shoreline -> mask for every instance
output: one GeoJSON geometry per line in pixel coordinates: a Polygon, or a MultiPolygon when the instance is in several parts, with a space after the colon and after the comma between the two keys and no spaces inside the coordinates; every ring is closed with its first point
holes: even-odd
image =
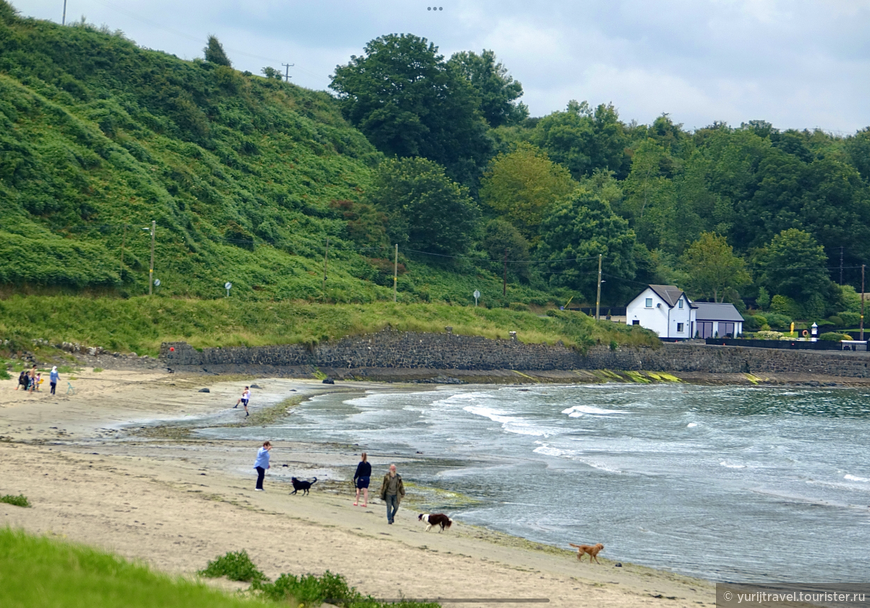
{"type": "MultiPolygon", "coordinates": [[[[267,575],[335,572],[346,576],[349,584],[374,597],[548,597],[552,606],[573,606],[590,599],[611,606],[635,606],[673,597],[681,605],[712,605],[716,601],[712,582],[626,563],[618,567],[602,553],[601,566],[578,562],[566,542],[592,542],[596,539],[566,539],[565,550],[459,522],[447,533],[424,532],[407,502],[399,512],[396,526],[385,526],[380,500],[371,500],[367,509],[351,506],[353,496],[348,483],[325,484],[306,497],[288,495],[280,479],[301,468],[327,460],[334,466],[355,466],[359,456],[352,446],[276,442],[265,493],[254,493],[252,465],[257,440],[213,441],[206,438],[155,438],[121,431],[164,424],[174,425],[215,413],[216,402],[225,413],[246,380],[148,371],[84,373],[77,375],[75,396],[16,393],[13,380],[0,383],[0,493],[27,495],[34,507],[29,509],[0,505],[0,523],[106,548],[129,558],[143,559],[158,570],[189,576],[222,553],[245,549],[267,575]],[[434,579],[418,574],[432,571],[450,573],[434,579]],[[211,393],[196,392],[207,385],[211,393]]],[[[291,385],[306,396],[335,391],[337,387],[310,381],[275,380],[283,393],[291,385]]],[[[402,390],[395,385],[353,383],[353,389],[402,390]]],[[[232,589],[246,587],[220,580],[217,585],[232,589]]],[[[387,457],[373,456],[373,465],[384,466],[387,457]]]]}

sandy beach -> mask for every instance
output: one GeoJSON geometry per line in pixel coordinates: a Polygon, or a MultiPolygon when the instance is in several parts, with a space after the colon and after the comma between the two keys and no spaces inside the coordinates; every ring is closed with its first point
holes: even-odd
{"type": "MultiPolygon", "coordinates": [[[[175,421],[207,415],[236,416],[229,411],[247,380],[146,371],[84,371],[74,374],[76,395],[15,392],[16,379],[0,382],[0,494],[25,494],[33,505],[29,510],[0,503],[0,523],[105,548],[126,557],[141,559],[163,572],[192,576],[210,560],[229,551],[245,550],[267,575],[339,572],[363,593],[385,599],[500,598],[514,602],[486,602],[488,606],[517,605],[516,599],[549,599],[548,606],[598,605],[620,607],[654,605],[681,606],[715,605],[713,583],[607,559],[607,548],[602,554],[601,565],[578,562],[566,543],[596,543],[597,539],[565,539],[565,548],[544,546],[457,522],[447,533],[425,532],[409,496],[393,526],[386,525],[383,506],[375,497],[367,508],[355,507],[349,481],[317,484],[309,496],[289,496],[289,475],[311,476],[329,466],[353,466],[359,459],[352,447],[275,441],[265,493],[254,492],[256,441],[217,442],[153,428],[154,421],[175,421]]],[[[343,388],[302,380],[280,380],[280,392],[285,395],[291,385],[300,397],[343,388]]],[[[374,494],[390,459],[372,454],[374,494]]],[[[262,395],[277,391],[279,380],[257,379],[262,395]]],[[[216,581],[226,589],[241,589],[248,585],[216,581]]],[[[256,408],[252,407],[251,425],[256,426],[256,408]]]]}

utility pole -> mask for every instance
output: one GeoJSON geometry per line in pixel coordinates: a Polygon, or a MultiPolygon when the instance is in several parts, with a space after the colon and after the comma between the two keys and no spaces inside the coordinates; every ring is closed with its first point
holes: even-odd
{"type": "Polygon", "coordinates": [[[840,267],[840,277],[839,284],[842,285],[843,283],[843,260],[844,248],[845,247],[841,246],[840,267]]]}
{"type": "Polygon", "coordinates": [[[285,67],[285,82],[289,82],[289,67],[293,67],[296,65],[294,64],[282,64],[284,63],[280,64],[285,67]]]}
{"type": "Polygon", "coordinates": [[[326,299],[325,289],[328,273],[328,255],[329,243],[329,239],[327,236],[326,241],[326,245],[324,259],[324,275],[322,287],[322,296],[324,303],[326,299]]]}
{"type": "Polygon", "coordinates": [[[860,341],[864,341],[864,307],[865,275],[865,266],[866,265],[862,264],[862,282],[861,305],[860,328],[860,341]]]}
{"type": "Polygon", "coordinates": [[[65,19],[67,3],[67,0],[64,0],[63,13],[62,21],[62,25],[65,25],[65,19]]]}
{"type": "Polygon", "coordinates": [[[600,320],[600,303],[602,275],[602,254],[599,254],[598,267],[597,295],[596,302],[596,321],[600,320]]]}
{"type": "Polygon", "coordinates": [[[151,234],[151,254],[150,258],[149,281],[149,296],[151,296],[153,291],[153,287],[154,259],[155,239],[156,225],[156,221],[152,219],[151,234]]]}
{"type": "Polygon", "coordinates": [[[127,226],[125,223],[124,230],[122,239],[121,258],[120,263],[119,274],[123,273],[123,267],[124,253],[126,236],[127,226]]]}
{"type": "Polygon", "coordinates": [[[394,303],[397,302],[397,271],[398,249],[398,244],[395,244],[394,270],[394,303]]]}
{"type": "Polygon", "coordinates": [[[504,257],[503,283],[503,296],[506,296],[506,287],[507,265],[507,260],[508,248],[505,248],[504,257]]]}

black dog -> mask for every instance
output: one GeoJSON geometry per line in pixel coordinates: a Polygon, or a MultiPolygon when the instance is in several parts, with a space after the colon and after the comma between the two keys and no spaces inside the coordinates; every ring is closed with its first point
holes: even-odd
{"type": "Polygon", "coordinates": [[[303,490],[303,495],[308,494],[311,487],[318,480],[315,476],[312,481],[299,480],[295,476],[290,479],[295,490],[289,494],[296,494],[298,490],[303,490]]]}

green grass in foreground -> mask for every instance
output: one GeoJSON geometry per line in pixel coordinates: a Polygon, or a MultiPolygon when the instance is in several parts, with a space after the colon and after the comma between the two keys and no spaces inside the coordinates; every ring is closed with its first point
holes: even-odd
{"type": "Polygon", "coordinates": [[[275,605],[257,600],[231,596],[198,583],[153,572],[145,565],[129,562],[111,554],[86,547],[35,536],[6,528],[0,530],[0,606],[7,608],[30,608],[34,606],[51,606],[99,608],[177,607],[206,606],[212,608],[275,605]]]}
{"type": "Polygon", "coordinates": [[[581,313],[550,310],[543,316],[528,311],[439,304],[378,302],[367,304],[320,304],[284,301],[245,302],[230,298],[214,300],[191,300],[144,296],[130,299],[92,298],[81,296],[14,296],[0,302],[0,339],[10,340],[9,350],[33,350],[32,339],[43,338],[54,344],[65,341],[97,346],[113,351],[156,355],[163,341],[186,341],[196,348],[304,343],[311,344],[379,331],[390,325],[394,330],[443,333],[445,326],[452,326],[454,333],[506,339],[511,331],[517,331],[519,340],[526,343],[555,343],[561,341],[567,346],[584,349],[595,344],[657,347],[660,343],[654,333],[644,329],[606,321],[597,322],[581,313]]]}

